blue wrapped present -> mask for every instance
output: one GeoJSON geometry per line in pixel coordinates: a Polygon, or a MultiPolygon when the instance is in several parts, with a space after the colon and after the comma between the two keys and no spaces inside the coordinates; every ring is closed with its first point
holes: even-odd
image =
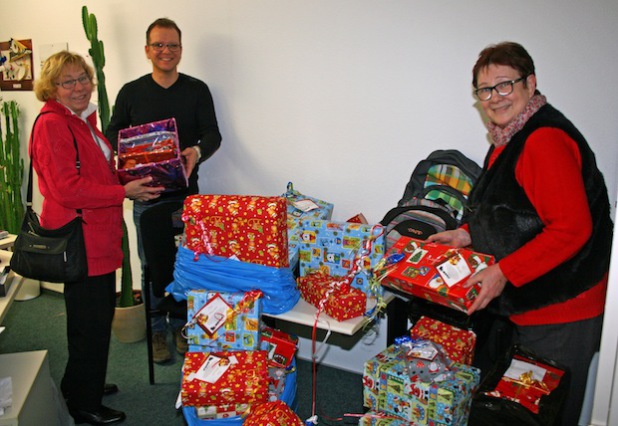
{"type": "Polygon", "coordinates": [[[373,269],[384,255],[384,244],[383,227],[379,225],[374,225],[306,219],[301,221],[300,242],[300,275],[304,276],[314,271],[322,271],[332,276],[347,276],[355,267],[355,263],[360,260],[359,269],[352,278],[351,286],[357,288],[369,296],[376,293],[382,294],[382,288],[371,284],[369,279],[373,269]],[[367,251],[367,242],[371,243],[367,251]]]}
{"type": "Polygon", "coordinates": [[[187,310],[188,322],[184,329],[189,345],[189,351],[194,352],[200,351],[205,352],[225,350],[254,350],[258,349],[260,341],[259,337],[261,312],[261,302],[262,292],[256,291],[231,293],[196,289],[189,291],[187,298],[187,310]]]}

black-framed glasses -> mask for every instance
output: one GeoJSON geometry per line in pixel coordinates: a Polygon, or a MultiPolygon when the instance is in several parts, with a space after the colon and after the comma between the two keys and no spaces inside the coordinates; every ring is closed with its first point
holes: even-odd
{"type": "Polygon", "coordinates": [[[514,85],[519,82],[523,81],[528,77],[522,77],[517,79],[508,81],[501,82],[491,87],[487,87],[479,88],[474,91],[475,96],[481,101],[487,101],[491,99],[494,90],[501,96],[507,96],[511,94],[514,89],[514,85]]]}
{"type": "Polygon", "coordinates": [[[182,46],[181,44],[173,43],[163,44],[165,43],[152,43],[148,45],[153,48],[156,52],[160,52],[164,50],[167,47],[171,52],[175,52],[179,51],[182,46]]]}
{"type": "Polygon", "coordinates": [[[59,83],[56,83],[57,86],[61,86],[65,89],[70,90],[74,88],[75,88],[77,82],[78,82],[83,86],[85,86],[91,84],[90,76],[86,75],[82,75],[76,79],[67,80],[59,83]]]}

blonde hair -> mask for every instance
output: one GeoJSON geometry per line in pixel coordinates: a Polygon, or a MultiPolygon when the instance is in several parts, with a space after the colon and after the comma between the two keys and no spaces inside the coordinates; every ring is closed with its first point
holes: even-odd
{"type": "Polygon", "coordinates": [[[67,51],[61,51],[52,55],[46,59],[41,70],[40,77],[35,81],[34,88],[35,95],[39,101],[45,102],[50,99],[54,99],[57,91],[56,84],[66,66],[71,65],[83,68],[92,83],[92,90],[94,90],[94,71],[92,67],[86,63],[85,59],[81,55],[67,51]]]}

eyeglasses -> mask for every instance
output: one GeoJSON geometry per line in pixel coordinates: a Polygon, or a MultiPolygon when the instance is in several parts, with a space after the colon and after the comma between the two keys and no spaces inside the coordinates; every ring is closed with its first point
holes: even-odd
{"type": "Polygon", "coordinates": [[[148,45],[153,48],[156,52],[160,52],[164,50],[166,46],[168,48],[170,52],[177,52],[182,47],[181,44],[171,43],[167,44],[161,43],[152,43],[148,45]]]}
{"type": "Polygon", "coordinates": [[[90,77],[86,75],[82,75],[76,79],[68,80],[58,83],[56,83],[57,86],[61,86],[65,89],[70,90],[74,88],[75,88],[77,82],[78,82],[83,86],[90,85],[91,83],[90,77]]]}
{"type": "Polygon", "coordinates": [[[501,96],[508,96],[513,92],[514,88],[514,84],[525,80],[528,77],[522,77],[515,80],[505,81],[497,84],[491,87],[487,87],[479,88],[474,91],[475,96],[481,101],[487,101],[492,98],[492,94],[494,90],[501,96]]]}

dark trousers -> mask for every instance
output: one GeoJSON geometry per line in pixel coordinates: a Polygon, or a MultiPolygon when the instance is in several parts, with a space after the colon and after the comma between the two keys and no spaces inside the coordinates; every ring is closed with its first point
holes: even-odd
{"type": "Polygon", "coordinates": [[[68,404],[71,408],[85,410],[94,410],[99,408],[101,404],[106,375],[111,334],[111,325],[115,309],[115,272],[99,276],[89,277],[82,282],[65,283],[64,293],[67,321],[68,359],[61,385],[62,392],[68,396],[68,404]]]}
{"type": "Polygon", "coordinates": [[[603,315],[591,319],[569,323],[535,326],[515,327],[515,341],[539,356],[550,359],[569,368],[571,375],[570,387],[564,406],[562,417],[562,426],[576,426],[580,417],[587,381],[589,366],[594,353],[599,350],[600,341],[603,319],[603,315]]]}

